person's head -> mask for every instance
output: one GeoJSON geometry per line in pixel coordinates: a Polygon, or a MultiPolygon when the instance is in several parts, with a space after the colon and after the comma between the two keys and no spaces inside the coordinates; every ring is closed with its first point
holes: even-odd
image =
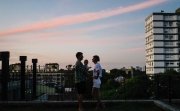
{"type": "Polygon", "coordinates": [[[76,54],[76,58],[81,61],[82,59],[83,61],[83,53],[81,52],[77,52],[76,54]]]}
{"type": "Polygon", "coordinates": [[[94,63],[96,63],[100,61],[100,59],[98,55],[94,55],[92,61],[94,63]]]}
{"type": "Polygon", "coordinates": [[[88,65],[88,60],[86,60],[88,59],[84,60],[84,65],[88,65]]]}

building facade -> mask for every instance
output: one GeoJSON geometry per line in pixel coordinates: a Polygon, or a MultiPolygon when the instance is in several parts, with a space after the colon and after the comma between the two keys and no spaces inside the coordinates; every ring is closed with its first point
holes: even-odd
{"type": "Polygon", "coordinates": [[[45,72],[58,72],[59,70],[59,64],[57,63],[49,63],[45,64],[45,66],[44,70],[45,68],[45,72]]]}
{"type": "Polygon", "coordinates": [[[175,13],[166,13],[162,11],[157,13],[153,13],[146,18],[145,21],[145,27],[146,49],[146,74],[156,74],[162,72],[162,73],[166,71],[167,70],[172,69],[178,71],[179,71],[180,67],[180,22],[180,13],[178,10],[180,9],[177,9],[175,13]]]}
{"type": "Polygon", "coordinates": [[[10,64],[9,69],[10,67],[10,72],[20,72],[21,68],[21,64],[20,63],[16,63],[14,64],[10,64]]]}

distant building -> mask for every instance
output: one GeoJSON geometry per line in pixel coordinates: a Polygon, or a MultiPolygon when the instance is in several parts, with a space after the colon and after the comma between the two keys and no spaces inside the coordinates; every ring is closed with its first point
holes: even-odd
{"type": "Polygon", "coordinates": [[[44,67],[45,72],[58,72],[59,70],[59,64],[57,63],[48,63],[46,64],[45,65],[45,69],[44,67]]]}
{"type": "Polygon", "coordinates": [[[123,70],[126,74],[131,76],[133,79],[134,75],[134,68],[132,66],[129,68],[122,67],[124,68],[120,69],[123,70]]]}
{"type": "Polygon", "coordinates": [[[122,81],[123,83],[125,78],[123,76],[119,76],[114,79],[115,81],[121,83],[122,81]]]}
{"type": "Polygon", "coordinates": [[[135,69],[141,71],[143,71],[143,68],[139,66],[138,67],[137,65],[135,69]]]}
{"type": "Polygon", "coordinates": [[[21,64],[20,63],[16,63],[14,64],[10,64],[9,68],[10,66],[10,72],[20,72],[21,66],[21,64]]]}
{"type": "Polygon", "coordinates": [[[164,72],[167,70],[172,69],[178,71],[179,71],[180,67],[179,64],[180,66],[180,14],[179,10],[180,10],[179,8],[175,13],[165,13],[164,11],[158,12],[153,13],[146,18],[145,21],[145,27],[146,47],[146,74],[154,74],[162,72],[164,72]]]}
{"type": "Polygon", "coordinates": [[[144,74],[146,72],[144,72],[142,67],[138,66],[134,67],[132,66],[128,68],[126,68],[124,67],[120,69],[125,72],[125,74],[132,78],[136,76],[144,74]]]}

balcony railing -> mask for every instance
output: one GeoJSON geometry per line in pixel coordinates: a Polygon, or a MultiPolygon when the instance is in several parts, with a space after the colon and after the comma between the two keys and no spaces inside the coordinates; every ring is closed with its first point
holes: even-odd
{"type": "MultiPolygon", "coordinates": [[[[26,70],[25,61],[25,57],[21,58],[21,72],[9,72],[9,65],[8,58],[3,57],[6,59],[2,61],[2,70],[0,76],[0,101],[68,101],[72,101],[77,100],[77,93],[75,87],[74,79],[74,75],[73,71],[65,71],[61,73],[45,72],[37,72],[37,61],[35,58],[33,61],[33,70],[29,72],[26,70]]],[[[132,78],[127,77],[118,81],[115,81],[115,75],[108,74],[104,74],[102,78],[101,93],[101,98],[105,100],[117,100],[140,99],[155,99],[168,100],[170,103],[172,99],[180,99],[180,75],[165,74],[149,75],[137,75],[132,78]]],[[[92,72],[89,72],[89,75],[87,76],[86,85],[87,89],[83,99],[89,100],[93,99],[92,98],[91,94],[92,84],[92,72]]]]}
{"type": "MultiPolygon", "coordinates": [[[[118,82],[113,81],[109,79],[108,78],[109,75],[104,75],[106,77],[102,78],[102,82],[101,91],[102,99],[109,100],[114,100],[119,99],[117,100],[140,99],[166,99],[170,101],[172,100],[170,99],[180,99],[180,87],[179,89],[180,81],[180,76],[158,75],[139,76],[135,77],[132,79],[124,79],[118,82]],[[112,88],[112,87],[116,85],[116,87],[112,88]]],[[[36,95],[34,99],[33,96],[33,77],[32,73],[26,73],[25,78],[25,88],[24,92],[25,98],[23,101],[65,101],[69,100],[73,101],[77,99],[76,96],[77,95],[74,85],[75,87],[74,78],[74,74],[72,73],[38,73],[36,77],[37,78],[36,83],[36,95]]],[[[7,91],[8,97],[6,101],[20,101],[22,100],[21,95],[21,86],[22,88],[20,73],[10,73],[10,75],[8,78],[8,89],[7,91]]],[[[87,100],[91,100],[92,98],[91,93],[92,81],[89,77],[86,82],[87,90],[85,94],[85,99],[87,100]]],[[[1,98],[3,97],[2,92],[2,88],[0,87],[1,98]]],[[[1,81],[3,78],[0,79],[1,81]]]]}

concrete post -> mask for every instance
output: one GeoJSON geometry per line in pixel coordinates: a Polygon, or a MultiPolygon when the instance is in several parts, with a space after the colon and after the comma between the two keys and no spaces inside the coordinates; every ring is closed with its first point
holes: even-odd
{"type": "Polygon", "coordinates": [[[33,87],[32,98],[35,99],[36,99],[36,86],[37,86],[36,82],[37,68],[37,64],[38,60],[36,59],[32,59],[33,67],[33,87]]]}
{"type": "Polygon", "coordinates": [[[1,74],[2,78],[2,82],[1,80],[2,84],[1,83],[2,86],[2,101],[7,101],[8,99],[8,84],[9,70],[9,62],[10,52],[6,51],[4,52],[0,52],[0,59],[2,62],[2,76],[1,74]]]}
{"type": "Polygon", "coordinates": [[[21,100],[25,100],[25,68],[26,64],[27,56],[20,56],[21,66],[21,100]]]}

